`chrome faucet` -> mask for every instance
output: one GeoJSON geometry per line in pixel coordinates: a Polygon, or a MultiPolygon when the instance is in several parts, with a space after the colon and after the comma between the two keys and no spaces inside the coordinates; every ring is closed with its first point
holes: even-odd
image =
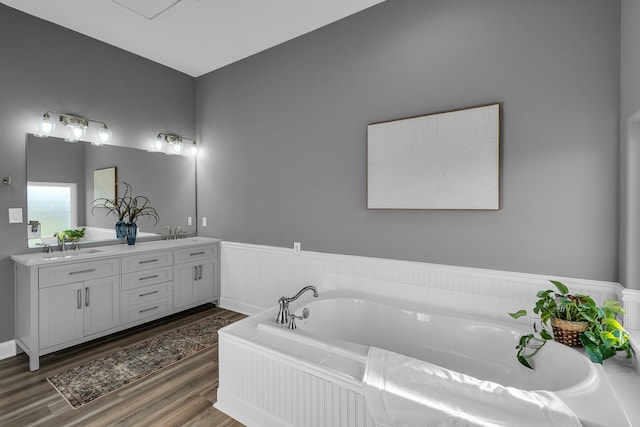
{"type": "Polygon", "coordinates": [[[170,239],[171,235],[171,227],[169,226],[165,226],[164,229],[165,232],[167,232],[166,237],[167,242],[170,239]]]}
{"type": "Polygon", "coordinates": [[[279,311],[277,316],[276,323],[281,324],[286,324],[290,321],[289,304],[290,303],[298,299],[302,294],[308,290],[314,291],[313,292],[314,297],[318,297],[318,292],[316,286],[304,286],[294,297],[288,298],[283,296],[279,300],[279,311]]]}
{"type": "Polygon", "coordinates": [[[65,252],[66,250],[66,236],[63,234],[59,236],[59,244],[60,248],[58,249],[62,252],[65,252]]]}
{"type": "Polygon", "coordinates": [[[182,232],[182,230],[180,226],[176,226],[175,230],[174,231],[174,239],[176,239],[177,240],[182,232]]]}

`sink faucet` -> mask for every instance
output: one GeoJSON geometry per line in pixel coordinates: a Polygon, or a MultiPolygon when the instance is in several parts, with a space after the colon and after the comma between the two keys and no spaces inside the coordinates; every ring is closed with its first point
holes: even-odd
{"type": "Polygon", "coordinates": [[[182,230],[180,226],[176,226],[175,230],[174,231],[174,239],[176,239],[177,240],[182,232],[182,230]]]}
{"type": "Polygon", "coordinates": [[[58,249],[62,252],[65,252],[66,250],[66,237],[63,233],[62,235],[59,235],[59,244],[60,248],[58,249]]]}
{"type": "Polygon", "coordinates": [[[165,225],[164,230],[166,233],[166,240],[168,241],[170,239],[171,235],[171,228],[170,226],[166,226],[165,225]]]}
{"type": "Polygon", "coordinates": [[[288,298],[284,297],[284,296],[279,299],[279,311],[277,316],[276,323],[281,324],[286,324],[290,321],[289,304],[290,303],[298,299],[302,294],[308,290],[314,291],[313,292],[314,297],[318,297],[318,292],[316,286],[304,286],[294,297],[288,298]]]}

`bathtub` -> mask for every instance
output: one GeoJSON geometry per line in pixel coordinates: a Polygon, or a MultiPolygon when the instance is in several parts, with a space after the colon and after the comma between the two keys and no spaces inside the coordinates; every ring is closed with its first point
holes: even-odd
{"type": "Polygon", "coordinates": [[[309,312],[308,318],[296,321],[297,329],[293,330],[275,323],[277,306],[220,330],[220,383],[216,407],[247,425],[266,426],[375,426],[363,396],[362,383],[369,347],[376,347],[421,360],[480,379],[519,389],[552,391],[577,415],[585,426],[632,426],[606,378],[602,366],[591,363],[584,353],[554,342],[548,342],[535,359],[535,370],[524,368],[515,359],[515,347],[520,336],[530,331],[505,316],[504,323],[431,308],[392,304],[370,297],[331,291],[322,291],[319,298],[306,296],[291,304],[291,312],[301,316],[305,307],[309,312]]]}

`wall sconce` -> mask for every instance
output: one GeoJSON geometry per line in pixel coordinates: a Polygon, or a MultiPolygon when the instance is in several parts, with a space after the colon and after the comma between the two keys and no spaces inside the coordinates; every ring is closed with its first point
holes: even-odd
{"type": "Polygon", "coordinates": [[[102,145],[110,140],[112,134],[106,123],[100,121],[89,119],[74,115],[63,113],[58,113],[47,111],[40,120],[39,127],[39,136],[48,136],[55,129],[55,121],[51,119],[51,114],[59,115],[59,122],[70,130],[70,136],[64,140],[71,142],[76,142],[85,135],[86,131],[91,121],[102,125],[98,131],[98,141],[90,141],[94,145],[102,145]]]}
{"type": "Polygon", "coordinates": [[[158,133],[154,146],[156,152],[164,152],[165,154],[172,155],[178,154],[185,155],[189,154],[195,156],[197,153],[197,145],[196,141],[190,138],[182,137],[174,134],[158,133]],[[185,148],[185,140],[190,141],[185,148]]]}

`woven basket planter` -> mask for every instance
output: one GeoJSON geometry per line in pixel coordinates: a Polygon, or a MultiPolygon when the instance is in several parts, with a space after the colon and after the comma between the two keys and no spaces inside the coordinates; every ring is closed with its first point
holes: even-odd
{"type": "Polygon", "coordinates": [[[553,318],[550,319],[553,332],[554,340],[570,347],[582,347],[582,344],[580,340],[580,335],[587,330],[587,323],[583,322],[577,322],[569,321],[553,318]]]}

